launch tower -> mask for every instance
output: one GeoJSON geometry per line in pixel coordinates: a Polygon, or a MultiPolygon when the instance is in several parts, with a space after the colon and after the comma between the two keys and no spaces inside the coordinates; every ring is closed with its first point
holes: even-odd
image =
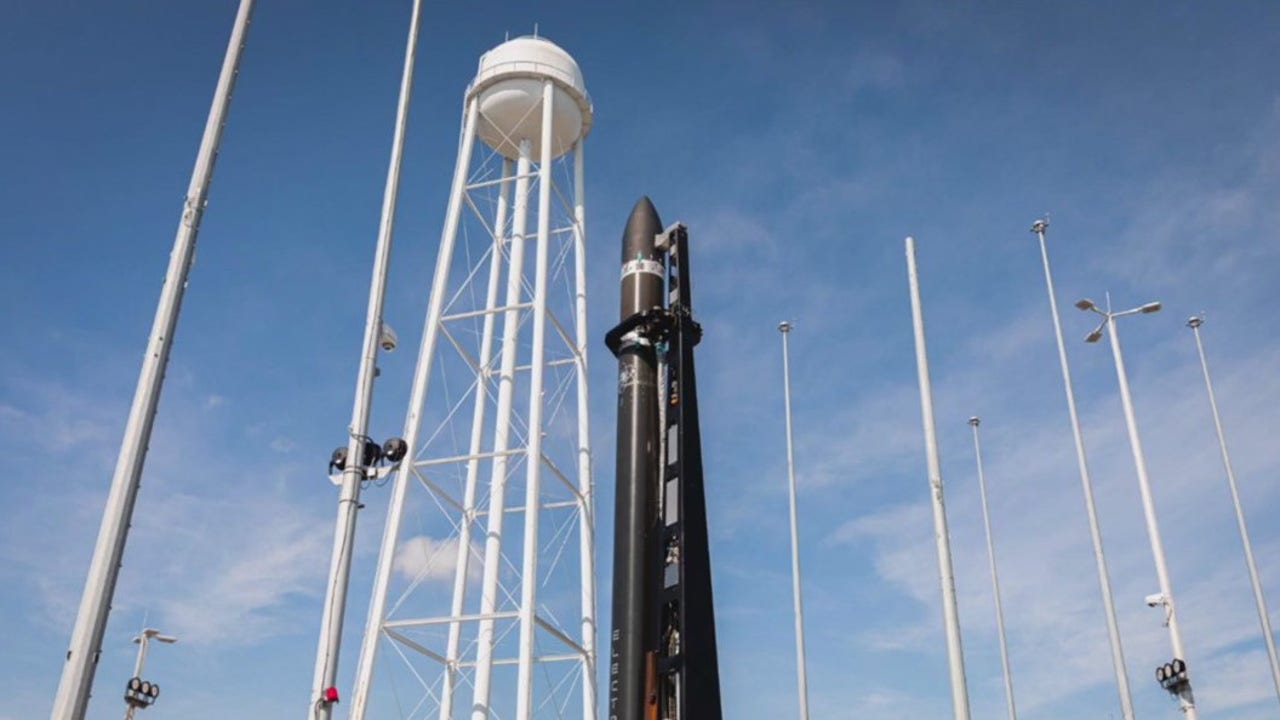
{"type": "Polygon", "coordinates": [[[701,326],[693,320],[687,230],[680,223],[663,230],[655,208],[645,196],[636,203],[623,235],[620,323],[606,335],[606,343],[619,363],[614,565],[608,713],[609,720],[719,720],[722,715],[693,348],[701,340],[701,326]]]}

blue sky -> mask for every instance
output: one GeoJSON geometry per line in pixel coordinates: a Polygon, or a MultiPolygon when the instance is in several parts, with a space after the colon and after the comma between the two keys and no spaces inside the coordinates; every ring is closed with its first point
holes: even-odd
{"type": "MultiPolygon", "coordinates": [[[[792,366],[813,717],[891,719],[945,716],[948,696],[901,237],[917,237],[973,716],[998,717],[1003,699],[967,417],[980,414],[1020,716],[1034,720],[1118,716],[1106,638],[1031,220],[1052,211],[1050,242],[1138,715],[1176,717],[1151,674],[1168,655],[1164,628],[1141,600],[1156,587],[1108,349],[1077,341],[1093,326],[1068,303],[1110,291],[1119,306],[1160,298],[1166,311],[1125,323],[1125,348],[1197,693],[1207,717],[1253,720],[1276,710],[1186,315],[1207,311],[1204,334],[1267,593],[1280,604],[1280,493],[1273,432],[1280,424],[1279,286],[1280,92],[1273,47],[1280,11],[1274,3],[1074,3],[1069,5],[728,3],[430,6],[425,17],[387,309],[405,348],[416,347],[456,144],[460,98],[480,52],[535,25],[578,58],[596,107],[587,166],[592,334],[599,339],[615,319],[617,239],[634,198],[648,192],[666,219],[691,224],[697,311],[707,333],[698,358],[727,717],[786,717],[795,710],[778,319],[793,319],[792,366]]],[[[257,11],[204,225],[89,717],[114,718],[142,619],[184,638],[153,653],[150,667],[167,692],[149,718],[288,717],[306,706],[332,529],[334,493],[322,474],[347,424],[409,4],[382,2],[263,3],[257,11]]],[[[4,138],[0,143],[0,300],[10,339],[0,354],[0,444],[12,480],[0,486],[0,718],[40,717],[50,707],[174,229],[235,7],[234,1],[80,6],[57,2],[14,5],[0,31],[4,138]]],[[[607,609],[612,508],[613,364],[602,344],[593,346],[592,409],[600,515],[601,609],[607,609]]],[[[362,517],[341,679],[349,687],[383,515],[385,491],[371,491],[362,517]]],[[[414,355],[404,351],[385,357],[374,410],[375,436],[400,432],[414,355]]]]}

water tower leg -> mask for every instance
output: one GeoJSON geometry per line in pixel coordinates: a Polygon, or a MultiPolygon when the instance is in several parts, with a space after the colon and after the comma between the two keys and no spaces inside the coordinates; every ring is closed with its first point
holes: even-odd
{"type": "Polygon", "coordinates": [[[520,611],[519,619],[520,625],[516,720],[530,720],[532,709],[532,676],[537,594],[538,531],[541,507],[540,482],[542,464],[542,430],[545,340],[547,308],[547,279],[550,242],[550,209],[552,182],[552,161],[554,85],[550,80],[544,80],[542,99],[541,154],[539,170],[538,231],[536,251],[527,452],[525,514],[520,611]]]}
{"type": "Polygon", "coordinates": [[[595,720],[597,708],[596,665],[596,620],[594,514],[594,499],[591,478],[591,451],[590,447],[587,348],[588,343],[584,164],[583,143],[581,139],[574,149],[575,283],[576,336],[578,412],[578,474],[580,501],[579,524],[581,580],[581,641],[583,650],[582,685],[584,720],[595,720]]]}
{"type": "MultiPolygon", "coordinates": [[[[458,619],[464,612],[469,569],[472,524],[475,520],[474,515],[486,410],[488,403],[488,378],[491,362],[498,289],[501,274],[512,167],[511,161],[504,159],[493,229],[494,233],[486,295],[485,313],[482,325],[481,346],[478,358],[469,455],[465,479],[462,516],[460,524],[451,610],[451,616],[458,619]]],[[[439,716],[441,720],[452,720],[454,695],[458,669],[461,622],[456,619],[449,623],[446,657],[448,662],[441,691],[439,716]]]]}
{"type": "Polygon", "coordinates": [[[494,628],[499,589],[498,585],[502,562],[502,529],[505,512],[505,496],[512,410],[518,349],[518,338],[523,274],[525,237],[527,231],[531,143],[526,139],[520,143],[517,165],[512,234],[505,304],[497,407],[496,411],[491,483],[485,545],[472,707],[472,717],[476,720],[489,720],[491,682],[495,636],[494,628]]]}

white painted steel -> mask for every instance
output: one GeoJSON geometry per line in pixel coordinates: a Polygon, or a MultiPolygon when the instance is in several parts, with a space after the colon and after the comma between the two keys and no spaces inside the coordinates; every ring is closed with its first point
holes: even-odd
{"type": "Polygon", "coordinates": [[[504,70],[476,78],[466,95],[471,121],[464,132],[426,325],[433,338],[421,348],[405,436],[413,455],[396,478],[358,674],[352,718],[391,712],[393,693],[402,704],[406,687],[389,676],[386,694],[373,694],[373,664],[381,641],[394,650],[379,672],[406,673],[415,697],[400,707],[411,717],[530,718],[574,716],[595,717],[594,537],[586,370],[586,284],[581,132],[571,138],[573,155],[557,161],[561,104],[580,110],[561,78],[524,69],[518,79],[504,70]],[[486,89],[514,89],[513,80],[537,80],[538,92],[528,117],[489,116],[486,89]],[[569,198],[555,180],[568,177],[574,186],[569,198]],[[415,527],[423,540],[408,544],[407,527],[415,527]],[[459,370],[467,379],[462,394],[453,380],[459,370]],[[515,142],[514,163],[501,145],[515,142]],[[484,541],[476,539],[476,522],[483,522],[484,541]],[[531,195],[535,178],[539,187],[536,206],[531,195]],[[511,495],[523,491],[524,500],[513,502],[511,495]],[[438,556],[445,565],[431,569],[438,556]],[[495,179],[495,162],[504,168],[495,179]]]}
{"type": "Polygon", "coordinates": [[[1203,322],[1202,318],[1193,316],[1187,325],[1192,328],[1207,390],[1224,467],[1234,508],[1261,628],[1268,654],[1272,676],[1278,698],[1280,698],[1280,665],[1266,601],[1260,581],[1232,464],[1230,458],[1204,351],[1199,329],[1203,322]]]}
{"type": "Polygon", "coordinates": [[[454,248],[478,114],[477,104],[473,99],[467,105],[451,192],[437,256],[437,261],[405,426],[404,438],[410,450],[394,478],[391,498],[374,581],[374,586],[352,696],[351,719],[362,720],[366,710],[370,683],[385,611],[388,587],[393,567],[407,490],[414,474],[413,459],[418,440],[423,406],[429,385],[431,368],[439,338],[440,318],[443,313],[445,291],[454,248]]]}
{"type": "MultiPolygon", "coordinates": [[[[544,366],[547,311],[547,277],[551,237],[550,226],[550,205],[553,177],[551,141],[553,129],[554,101],[554,84],[546,79],[543,86],[541,156],[539,171],[538,227],[535,260],[535,277],[529,402],[525,508],[536,508],[542,500],[540,483],[543,460],[543,407],[544,366]]],[[[532,714],[532,680],[538,581],[538,536],[540,512],[528,512],[525,519],[522,570],[516,719],[529,720],[532,714]]]]}
{"type": "Polygon", "coordinates": [[[494,228],[495,234],[486,293],[486,301],[476,382],[479,390],[475,395],[463,504],[463,517],[460,524],[451,609],[446,655],[447,660],[441,697],[439,717],[443,720],[452,718],[455,687],[457,680],[462,620],[456,619],[464,615],[468,574],[470,565],[472,527],[475,517],[476,494],[483,450],[484,424],[488,398],[484,391],[492,360],[492,347],[503,252],[506,242],[504,235],[508,210],[508,194],[512,169],[511,160],[504,160],[494,228]]]}
{"type": "Polygon", "coordinates": [[[368,436],[368,426],[377,369],[377,358],[383,326],[382,317],[397,203],[401,166],[411,98],[415,56],[421,16],[421,0],[414,1],[407,40],[393,134],[393,139],[385,186],[369,294],[360,363],[355,388],[351,420],[348,430],[347,465],[343,470],[329,577],[323,610],[308,717],[325,720],[332,716],[332,705],[324,700],[326,688],[335,686],[339,659],[360,497],[361,486],[369,477],[361,461],[368,436]]]}
{"type": "Polygon", "coordinates": [[[1076,406],[1073,387],[1060,320],[1045,237],[1048,221],[1038,221],[1031,229],[1038,237],[1055,336],[1076,453],[1077,464],[1083,492],[1109,638],[1112,662],[1123,719],[1134,720],[1135,716],[1109,575],[1095,503],[1092,483],[1080,423],[1076,406]]]}
{"type": "MultiPolygon", "coordinates": [[[[153,638],[163,643],[170,644],[177,642],[177,637],[161,634],[159,630],[152,628],[146,628],[132,641],[140,646],[136,657],[133,677],[141,678],[143,673],[148,652],[149,641],[153,638]]],[[[133,704],[126,702],[126,709],[125,720],[133,720],[137,708],[133,704]]]]}
{"type": "Polygon", "coordinates": [[[51,720],[81,720],[86,712],[122,560],[171,348],[215,165],[254,6],[253,0],[241,0],[236,16],[192,174],[124,434],[93,555],[52,710],[51,720]]]}
{"type": "Polygon", "coordinates": [[[470,90],[479,100],[482,120],[478,132],[484,142],[508,158],[516,158],[520,139],[533,141],[533,154],[540,158],[543,154],[542,142],[543,130],[547,130],[553,158],[570,151],[590,130],[592,110],[581,72],[575,60],[561,48],[544,38],[520,37],[506,42],[484,54],[480,59],[478,72],[470,90]],[[546,128],[540,114],[546,81],[553,82],[554,107],[546,128]]]}
{"type": "Polygon", "coordinates": [[[913,238],[909,237],[905,240],[917,365],[926,453],[927,467],[933,513],[935,541],[938,559],[953,711],[956,720],[969,720],[970,714],[954,576],[944,500],[925,337],[913,238]]]}
{"type": "Polygon", "coordinates": [[[980,419],[976,416],[969,419],[973,434],[975,454],[990,572],[992,581],[994,602],[1000,649],[1008,715],[1010,720],[1017,720],[1017,715],[1013,689],[1011,670],[1004,623],[1003,609],[992,534],[979,434],[980,419]]]}
{"type": "MultiPolygon", "coordinates": [[[[1141,307],[1122,313],[1101,313],[1107,316],[1107,324],[1131,449],[1138,478],[1147,530],[1155,564],[1160,591],[1163,597],[1167,627],[1174,657],[1187,661],[1189,666],[1193,668],[1187,657],[1178,625],[1178,619],[1146,466],[1125,368],[1115,319],[1120,316],[1141,312],[1141,307]]],[[[1197,716],[1193,694],[1189,686],[1178,695],[1179,705],[1187,720],[1196,720],[1197,716]]]]}
{"type": "Polygon", "coordinates": [[[800,720],[809,719],[806,663],[799,549],[797,507],[797,492],[794,463],[788,337],[793,324],[785,321],[778,326],[782,336],[784,389],[784,399],[788,480],[794,615],[797,665],[797,686],[800,720]]]}
{"type": "MultiPolygon", "coordinates": [[[[505,497],[509,446],[520,320],[520,310],[508,309],[504,314],[496,421],[493,448],[495,453],[502,453],[493,459],[483,564],[480,609],[481,616],[492,616],[497,608],[504,521],[506,512],[505,497]]],[[[518,161],[506,302],[508,308],[520,302],[522,273],[527,226],[530,181],[529,176],[531,142],[523,141],[518,161]]],[[[490,697],[496,622],[493,617],[484,617],[478,622],[476,665],[471,714],[472,718],[484,720],[490,717],[490,697]]]]}
{"type": "Polygon", "coordinates": [[[587,292],[585,228],[586,206],[583,138],[579,140],[574,152],[574,208],[575,230],[574,236],[575,284],[574,292],[578,373],[576,378],[578,398],[578,451],[577,458],[578,486],[580,498],[579,539],[581,591],[581,644],[585,652],[582,687],[584,720],[595,720],[597,714],[596,635],[594,485],[592,479],[592,461],[589,419],[587,292]]]}

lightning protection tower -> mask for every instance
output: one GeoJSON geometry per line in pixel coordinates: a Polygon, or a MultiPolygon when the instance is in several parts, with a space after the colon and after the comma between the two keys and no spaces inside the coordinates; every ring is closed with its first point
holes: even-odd
{"type": "Polygon", "coordinates": [[[352,698],[351,717],[494,718],[595,717],[595,589],[592,481],[588,426],[583,141],[592,123],[592,109],[578,65],[565,50],[539,37],[521,37],[501,44],[481,57],[477,74],[465,93],[462,130],[404,431],[410,452],[395,475],[352,698]]]}

